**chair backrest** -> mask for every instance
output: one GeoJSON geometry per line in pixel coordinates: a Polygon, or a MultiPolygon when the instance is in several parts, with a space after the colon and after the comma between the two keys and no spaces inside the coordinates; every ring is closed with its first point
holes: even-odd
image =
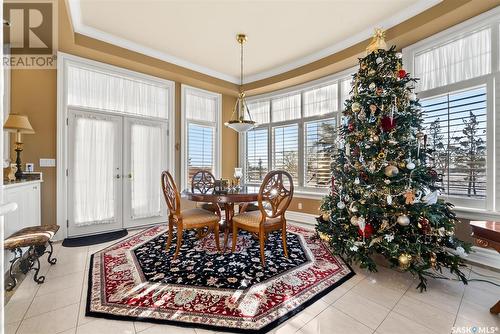
{"type": "Polygon", "coordinates": [[[170,215],[180,215],[180,195],[174,180],[171,174],[167,171],[163,171],[161,175],[161,184],[166,203],[170,213],[170,215]]]}
{"type": "Polygon", "coordinates": [[[192,176],[191,185],[191,189],[193,193],[198,192],[204,194],[215,189],[215,178],[213,174],[209,171],[205,170],[199,170],[192,176]]]}
{"type": "Polygon", "coordinates": [[[287,171],[270,171],[265,177],[261,185],[258,196],[258,203],[261,213],[265,216],[271,218],[277,217],[283,215],[286,211],[292,199],[294,190],[293,181],[292,177],[287,171]],[[264,202],[267,202],[267,206],[264,202]]]}

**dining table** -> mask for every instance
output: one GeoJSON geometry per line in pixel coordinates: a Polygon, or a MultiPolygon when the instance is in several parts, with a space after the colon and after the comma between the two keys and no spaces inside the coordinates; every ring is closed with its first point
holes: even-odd
{"type": "Polygon", "coordinates": [[[224,238],[223,251],[225,252],[228,240],[228,236],[232,228],[232,221],[235,211],[235,205],[241,203],[245,206],[246,204],[257,201],[260,187],[258,186],[252,186],[244,185],[239,187],[229,188],[228,190],[220,192],[212,189],[206,192],[202,192],[198,190],[186,189],[181,193],[181,197],[185,199],[193,202],[218,204],[220,208],[224,211],[224,223],[223,227],[224,233],[224,238]]]}

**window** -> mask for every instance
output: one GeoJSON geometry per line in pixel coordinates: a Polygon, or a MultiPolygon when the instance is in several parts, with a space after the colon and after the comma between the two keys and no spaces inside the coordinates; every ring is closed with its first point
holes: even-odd
{"type": "Polygon", "coordinates": [[[434,150],[428,160],[442,177],[438,185],[442,187],[441,195],[459,209],[463,218],[478,219],[477,215],[470,217],[470,208],[498,214],[500,210],[499,177],[500,166],[499,143],[495,138],[495,123],[499,121],[498,111],[500,100],[494,97],[500,94],[498,41],[491,37],[499,35],[500,10],[494,9],[402,50],[410,71],[421,80],[416,86],[422,108],[428,147],[434,150]]]}
{"type": "Polygon", "coordinates": [[[421,101],[424,112],[429,146],[433,149],[432,162],[438,172],[442,177],[443,194],[449,197],[464,197],[484,202],[486,195],[487,172],[486,168],[487,150],[487,134],[486,123],[487,117],[486,106],[487,100],[486,85],[474,88],[455,92],[435,97],[428,98],[421,101]]]}
{"type": "Polygon", "coordinates": [[[182,171],[182,189],[190,186],[192,176],[199,170],[208,170],[219,178],[220,168],[220,148],[220,135],[219,126],[221,110],[221,95],[207,91],[184,85],[182,85],[182,130],[183,128],[182,155],[183,162],[182,171]]]}
{"type": "Polygon", "coordinates": [[[334,141],[336,130],[336,119],[332,119],[328,120],[306,122],[305,129],[305,187],[325,188],[330,185],[331,176],[330,173],[332,160],[331,159],[332,149],[334,146],[334,141]]]}
{"type": "Polygon", "coordinates": [[[350,94],[350,78],[346,77],[347,73],[343,73],[335,78],[328,78],[288,91],[274,93],[249,99],[248,105],[251,116],[258,123],[257,127],[243,135],[244,143],[242,147],[241,158],[244,163],[245,182],[249,184],[260,184],[268,171],[279,169],[287,171],[291,174],[297,191],[311,193],[325,193],[330,183],[330,168],[332,161],[332,153],[340,111],[344,100],[350,94]]]}

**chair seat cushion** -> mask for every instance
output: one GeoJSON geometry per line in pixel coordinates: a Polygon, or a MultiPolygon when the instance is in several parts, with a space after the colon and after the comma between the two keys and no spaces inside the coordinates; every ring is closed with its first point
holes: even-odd
{"type": "MultiPolygon", "coordinates": [[[[250,212],[245,212],[241,214],[237,215],[233,217],[233,222],[235,222],[239,224],[239,225],[255,227],[259,226],[260,222],[262,218],[262,215],[260,211],[252,211],[250,212]]],[[[265,223],[265,225],[271,225],[276,224],[281,222],[281,218],[279,217],[271,218],[267,217],[265,223]]]]}
{"type": "Polygon", "coordinates": [[[16,232],[4,240],[4,249],[10,250],[21,247],[37,246],[44,245],[56,234],[59,229],[59,225],[47,225],[35,226],[24,228],[16,232]]]}
{"type": "Polygon", "coordinates": [[[181,217],[184,225],[203,225],[215,223],[219,222],[220,218],[213,212],[199,208],[195,208],[193,209],[189,209],[181,211],[181,217]]]}

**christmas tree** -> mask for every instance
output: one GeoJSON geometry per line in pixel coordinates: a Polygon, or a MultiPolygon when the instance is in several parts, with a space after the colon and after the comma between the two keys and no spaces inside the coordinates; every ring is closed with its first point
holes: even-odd
{"type": "Polygon", "coordinates": [[[463,262],[461,255],[469,252],[470,245],[459,240],[454,235],[454,229],[457,219],[450,204],[438,198],[440,176],[433,167],[432,149],[427,146],[423,125],[422,111],[416,95],[413,91],[417,79],[412,78],[403,68],[402,55],[393,48],[386,49],[383,31],[377,30],[373,40],[367,50],[367,56],[359,60],[359,70],[353,77],[351,97],[346,101],[338,136],[338,146],[330,149],[333,155],[331,192],[324,198],[321,209],[323,213],[318,220],[317,229],[319,236],[330,244],[333,250],[350,262],[354,262],[371,271],[377,271],[373,254],[382,254],[392,266],[416,275],[420,281],[418,287],[422,292],[426,287],[426,278],[447,268],[466,284],[467,280],[461,269],[463,262]]]}

